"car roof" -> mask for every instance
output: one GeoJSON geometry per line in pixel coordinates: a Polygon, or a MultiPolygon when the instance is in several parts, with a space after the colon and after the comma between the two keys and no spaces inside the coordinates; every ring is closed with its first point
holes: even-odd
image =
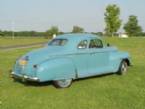
{"type": "Polygon", "coordinates": [[[95,38],[101,39],[100,38],[99,36],[87,33],[75,33],[77,34],[73,33],[71,34],[67,34],[59,35],[55,38],[59,38],[68,39],[72,41],[81,40],[85,40],[95,38]]]}
{"type": "Polygon", "coordinates": [[[83,40],[90,40],[95,38],[100,39],[101,39],[99,36],[87,33],[76,33],[78,34],[74,33],[76,34],[73,33],[71,34],[67,34],[59,35],[54,39],[67,39],[68,41],[68,42],[64,47],[67,49],[71,49],[69,50],[76,49],[77,49],[78,43],[83,40]]]}

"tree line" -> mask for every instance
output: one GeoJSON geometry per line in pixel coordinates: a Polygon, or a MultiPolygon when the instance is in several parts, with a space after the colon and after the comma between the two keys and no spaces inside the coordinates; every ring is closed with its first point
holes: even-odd
{"type": "MultiPolygon", "coordinates": [[[[9,36],[15,35],[13,36],[17,37],[42,37],[49,38],[53,37],[54,33],[55,35],[64,34],[64,32],[61,32],[57,26],[52,26],[51,28],[44,32],[32,31],[17,31],[19,32],[13,31],[1,31],[0,29],[0,37],[9,36]]],[[[84,33],[85,32],[83,28],[79,26],[73,26],[72,32],[68,32],[71,33],[84,33]]]]}
{"type": "MultiPolygon", "coordinates": [[[[103,36],[103,35],[108,36],[115,36],[119,34],[118,31],[121,27],[123,25],[123,28],[126,34],[130,36],[145,36],[145,32],[143,32],[143,30],[141,26],[139,24],[138,17],[134,15],[130,15],[127,22],[125,24],[122,24],[122,20],[120,18],[121,11],[120,10],[119,6],[118,6],[115,4],[111,4],[107,6],[104,14],[105,27],[104,32],[98,32],[93,34],[97,34],[103,36]]],[[[57,26],[52,26],[51,28],[44,32],[30,31],[21,31],[17,32],[11,31],[0,31],[0,36],[13,36],[11,35],[18,36],[25,36],[25,37],[29,36],[40,37],[38,36],[42,37],[41,36],[48,38],[51,38],[54,34],[58,35],[59,34],[64,34],[64,32],[61,32],[57,26]]],[[[73,26],[73,28],[71,32],[69,33],[84,33],[85,31],[83,27],[77,26],[73,26]]]]}

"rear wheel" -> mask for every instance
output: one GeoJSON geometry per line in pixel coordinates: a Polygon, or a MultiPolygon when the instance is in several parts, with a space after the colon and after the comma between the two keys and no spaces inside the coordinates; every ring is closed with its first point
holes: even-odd
{"type": "Polygon", "coordinates": [[[124,59],[121,63],[119,68],[118,73],[122,75],[125,74],[126,74],[126,73],[128,69],[128,65],[126,61],[124,59]]]}
{"type": "Polygon", "coordinates": [[[66,88],[70,86],[72,82],[72,79],[65,79],[63,80],[58,80],[53,82],[56,87],[59,88],[66,88]]]}

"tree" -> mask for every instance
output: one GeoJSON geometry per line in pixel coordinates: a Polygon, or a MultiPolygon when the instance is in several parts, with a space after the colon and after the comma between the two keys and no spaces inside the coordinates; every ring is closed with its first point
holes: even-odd
{"type": "Polygon", "coordinates": [[[3,33],[0,29],[0,37],[5,35],[3,33]]]}
{"type": "Polygon", "coordinates": [[[83,33],[84,31],[85,30],[81,27],[77,26],[73,26],[72,34],[73,33],[83,33]]]}
{"type": "Polygon", "coordinates": [[[57,35],[59,34],[59,28],[55,26],[52,26],[48,31],[47,29],[46,33],[51,39],[55,33],[56,36],[57,35]]]}
{"type": "Polygon", "coordinates": [[[114,5],[108,5],[106,9],[106,11],[104,15],[105,15],[105,19],[106,25],[105,29],[106,35],[110,35],[113,36],[115,32],[116,33],[118,31],[121,26],[121,22],[122,22],[119,17],[120,15],[120,9],[117,5],[113,4],[114,5]]]}
{"type": "Polygon", "coordinates": [[[91,33],[99,36],[103,36],[104,35],[103,32],[96,32],[98,33],[93,32],[91,33]]]}
{"type": "Polygon", "coordinates": [[[124,25],[124,29],[126,33],[130,36],[137,36],[141,35],[142,31],[142,27],[138,25],[138,21],[137,16],[132,15],[130,16],[129,17],[128,22],[124,25]]]}
{"type": "Polygon", "coordinates": [[[142,32],[140,35],[140,36],[145,37],[145,32],[142,32]]]}

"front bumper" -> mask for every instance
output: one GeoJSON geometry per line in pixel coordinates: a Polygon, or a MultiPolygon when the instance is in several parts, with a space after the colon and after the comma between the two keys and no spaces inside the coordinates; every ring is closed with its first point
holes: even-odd
{"type": "Polygon", "coordinates": [[[11,72],[11,77],[15,79],[19,79],[25,82],[25,81],[29,81],[40,82],[40,80],[36,77],[30,77],[26,75],[18,75],[14,73],[16,72],[11,72]]]}

